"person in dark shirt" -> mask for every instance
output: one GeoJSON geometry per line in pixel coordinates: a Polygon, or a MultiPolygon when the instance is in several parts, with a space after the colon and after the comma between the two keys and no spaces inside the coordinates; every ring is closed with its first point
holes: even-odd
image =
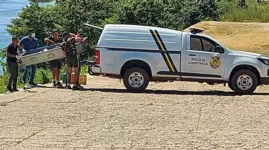
{"type": "Polygon", "coordinates": [[[68,32],[64,32],[63,35],[63,39],[62,48],[66,56],[66,60],[68,69],[67,74],[67,83],[66,87],[67,89],[71,89],[70,83],[71,79],[72,68],[74,67],[75,75],[75,82],[76,82],[73,87],[74,90],[81,89],[84,87],[80,86],[78,80],[79,82],[79,62],[76,49],[75,43],[82,40],[80,39],[82,38],[71,36],[68,32]]]}
{"type": "Polygon", "coordinates": [[[8,46],[7,51],[7,69],[9,73],[9,80],[8,84],[7,89],[9,92],[14,92],[18,91],[17,86],[18,68],[17,59],[20,59],[20,56],[18,54],[18,45],[19,41],[17,37],[13,37],[12,39],[12,43],[8,46]]]}
{"type": "MultiPolygon", "coordinates": [[[[62,85],[59,80],[60,78],[60,74],[61,74],[60,70],[62,66],[62,59],[57,59],[59,60],[53,60],[49,62],[50,64],[51,69],[52,69],[53,85],[55,87],[62,87],[62,85]]],[[[61,43],[63,42],[61,38],[59,36],[59,32],[57,30],[53,30],[53,35],[50,37],[44,39],[45,43],[47,43],[47,45],[52,45],[56,44],[61,43]]]]}

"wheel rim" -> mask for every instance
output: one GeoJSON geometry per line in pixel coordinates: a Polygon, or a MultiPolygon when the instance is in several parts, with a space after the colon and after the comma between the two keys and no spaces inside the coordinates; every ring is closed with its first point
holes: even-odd
{"type": "Polygon", "coordinates": [[[248,75],[244,74],[244,75],[239,76],[237,80],[237,84],[238,88],[244,91],[248,90],[252,87],[253,83],[253,82],[252,78],[248,75]]]}
{"type": "Polygon", "coordinates": [[[142,86],[144,83],[144,77],[141,73],[137,72],[133,72],[133,73],[129,75],[128,81],[130,85],[134,88],[138,88],[142,86]]]}

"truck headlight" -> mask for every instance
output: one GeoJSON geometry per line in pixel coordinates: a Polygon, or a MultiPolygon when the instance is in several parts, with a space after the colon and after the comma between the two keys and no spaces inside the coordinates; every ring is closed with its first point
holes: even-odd
{"type": "Polygon", "coordinates": [[[260,57],[257,59],[263,63],[263,64],[268,65],[269,65],[269,58],[267,57],[260,57]]]}

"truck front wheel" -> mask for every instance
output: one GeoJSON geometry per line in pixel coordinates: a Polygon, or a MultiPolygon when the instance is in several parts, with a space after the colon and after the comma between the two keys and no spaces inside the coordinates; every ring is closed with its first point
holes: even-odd
{"type": "Polygon", "coordinates": [[[124,84],[127,90],[131,92],[140,92],[144,91],[147,87],[149,83],[149,76],[147,72],[143,69],[138,67],[134,67],[129,69],[125,72],[123,79],[124,84]]]}
{"type": "Polygon", "coordinates": [[[245,70],[240,70],[235,73],[232,77],[231,82],[231,89],[237,93],[240,94],[249,94],[253,93],[256,89],[258,85],[258,80],[256,75],[252,71],[244,69],[245,70]]]}

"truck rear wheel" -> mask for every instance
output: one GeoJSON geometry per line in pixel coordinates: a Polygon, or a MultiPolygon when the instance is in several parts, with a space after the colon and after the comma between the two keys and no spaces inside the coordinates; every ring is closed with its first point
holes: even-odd
{"type": "Polygon", "coordinates": [[[244,69],[245,70],[240,70],[235,73],[232,77],[231,82],[231,89],[237,93],[240,94],[249,94],[253,93],[256,89],[258,85],[258,80],[256,75],[252,71],[244,69]]]}
{"type": "Polygon", "coordinates": [[[134,67],[129,69],[125,72],[123,79],[124,84],[127,90],[131,92],[140,92],[144,91],[147,87],[149,83],[149,76],[147,72],[143,69],[138,67],[134,67]]]}
{"type": "Polygon", "coordinates": [[[229,80],[228,84],[229,88],[233,90],[234,92],[233,86],[232,88],[232,84],[229,80]]]}

